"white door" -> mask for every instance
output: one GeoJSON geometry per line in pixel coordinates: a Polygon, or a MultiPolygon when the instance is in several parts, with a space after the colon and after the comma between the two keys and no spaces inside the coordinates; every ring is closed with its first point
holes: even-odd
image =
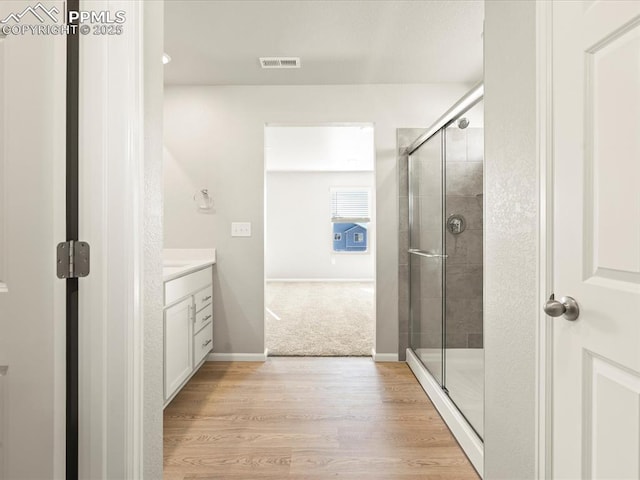
{"type": "Polygon", "coordinates": [[[585,0],[581,1],[555,1],[553,7],[554,197],[554,289],[556,297],[568,295],[577,299],[581,315],[575,322],[559,317],[553,319],[553,479],[640,479],[640,1],[585,0]]]}
{"type": "MultiPolygon", "coordinates": [[[[64,205],[65,185],[65,37],[61,35],[9,34],[0,39],[0,479],[48,479],[64,477],[65,425],[65,282],[56,278],[55,261],[55,245],[65,239],[64,205]]],[[[0,25],[41,24],[33,11],[46,21],[44,10],[62,6],[59,2],[35,2],[2,0],[0,4],[0,21],[25,12],[18,20],[14,17],[0,25]],[[33,10],[24,11],[31,5],[33,10]]]]}

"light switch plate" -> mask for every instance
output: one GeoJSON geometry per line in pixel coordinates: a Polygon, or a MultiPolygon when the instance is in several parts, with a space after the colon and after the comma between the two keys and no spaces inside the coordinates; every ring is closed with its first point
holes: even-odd
{"type": "Polygon", "coordinates": [[[231,237],[251,237],[251,222],[232,222],[231,227],[231,237]]]}

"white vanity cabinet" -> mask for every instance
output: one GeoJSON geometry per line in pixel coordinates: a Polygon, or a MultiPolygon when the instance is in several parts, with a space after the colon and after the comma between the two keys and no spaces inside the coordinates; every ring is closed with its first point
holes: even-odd
{"type": "Polygon", "coordinates": [[[183,275],[179,275],[179,269],[167,276],[164,285],[164,379],[164,401],[165,407],[203,363],[211,350],[213,341],[212,266],[208,265],[199,269],[195,268],[187,269],[183,275]]]}

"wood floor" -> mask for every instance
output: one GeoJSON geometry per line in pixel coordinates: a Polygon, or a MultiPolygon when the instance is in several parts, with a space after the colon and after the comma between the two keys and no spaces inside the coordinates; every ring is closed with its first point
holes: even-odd
{"type": "Polygon", "coordinates": [[[369,358],[271,358],[265,363],[230,362],[207,362],[164,411],[164,479],[277,480],[291,479],[444,480],[479,479],[476,473],[405,363],[375,363],[369,358]]]}

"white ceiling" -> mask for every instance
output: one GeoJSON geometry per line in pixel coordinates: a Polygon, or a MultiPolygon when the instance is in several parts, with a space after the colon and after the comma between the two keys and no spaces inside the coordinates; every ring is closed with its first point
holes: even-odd
{"type": "Polygon", "coordinates": [[[364,125],[324,126],[266,126],[265,131],[265,159],[267,171],[373,171],[374,167],[374,148],[373,125],[364,125]]]}
{"type": "Polygon", "coordinates": [[[167,0],[165,10],[165,50],[172,58],[172,62],[165,66],[165,84],[225,85],[362,84],[399,83],[478,82],[482,76],[482,38],[484,5],[482,0],[231,0],[167,0]],[[302,68],[285,70],[261,69],[257,59],[262,56],[301,56],[302,68]]]}

